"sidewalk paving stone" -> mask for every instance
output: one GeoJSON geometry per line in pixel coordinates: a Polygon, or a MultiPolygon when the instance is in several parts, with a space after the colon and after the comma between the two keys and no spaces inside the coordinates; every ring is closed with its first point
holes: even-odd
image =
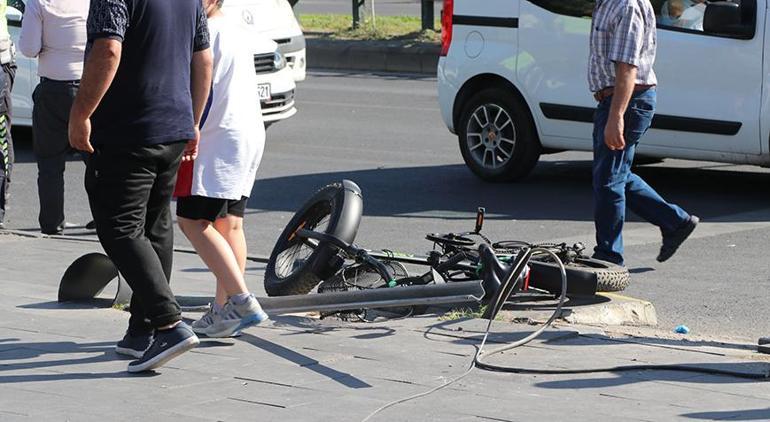
{"type": "MultiPolygon", "coordinates": [[[[476,319],[441,321],[434,315],[366,324],[283,315],[230,339],[203,339],[201,346],[171,362],[155,374],[136,376],[124,372],[129,361],[114,354],[114,342],[123,335],[128,317],[124,311],[55,304],[58,280],[72,258],[97,250],[98,245],[51,239],[21,239],[0,236],[0,247],[9,247],[25,258],[2,263],[3,295],[0,299],[0,420],[51,420],[159,420],[360,421],[372,411],[392,401],[428,391],[465,373],[488,322],[476,319]]],[[[770,420],[770,384],[736,378],[669,371],[644,371],[567,375],[521,375],[475,370],[470,375],[431,395],[386,409],[372,420],[413,421],[501,421],[574,420],[611,421],[732,419],[741,420],[770,420]]],[[[653,336],[627,337],[597,328],[559,324],[529,345],[487,358],[495,364],[545,368],[577,368],[638,364],[690,364],[751,372],[768,371],[768,360],[745,347],[710,339],[689,342],[653,336]]],[[[201,296],[213,292],[212,278],[194,255],[176,254],[173,288],[180,295],[201,296]]],[[[486,351],[521,338],[533,330],[534,326],[495,322],[486,351]]],[[[249,278],[249,287],[260,290],[261,266],[254,265],[249,278]]],[[[199,313],[185,313],[186,318],[199,318],[199,313]]]]}

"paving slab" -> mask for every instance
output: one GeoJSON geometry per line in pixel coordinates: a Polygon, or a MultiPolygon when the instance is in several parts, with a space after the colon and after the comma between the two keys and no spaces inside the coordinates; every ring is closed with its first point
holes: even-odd
{"type": "MultiPolygon", "coordinates": [[[[57,281],[72,258],[98,250],[94,244],[56,239],[19,239],[0,236],[1,246],[13,248],[23,259],[2,262],[0,283],[5,294],[0,299],[0,421],[95,420],[193,420],[360,421],[376,409],[392,401],[428,391],[462,375],[467,370],[488,322],[474,319],[441,320],[437,314],[372,323],[354,323],[299,315],[279,317],[262,326],[248,329],[237,339],[204,339],[200,347],[176,359],[155,373],[136,377],[124,371],[129,360],[114,354],[114,342],[121,337],[129,316],[120,310],[56,304],[57,281]]],[[[477,370],[433,394],[383,410],[371,420],[416,421],[488,421],[577,420],[705,420],[709,419],[770,420],[770,384],[738,378],[667,371],[643,371],[565,375],[520,375],[477,370]]],[[[596,327],[561,322],[529,345],[487,358],[494,364],[552,369],[583,368],[639,364],[682,364],[763,374],[770,370],[767,357],[754,353],[748,345],[704,337],[685,341],[639,326],[633,334],[605,326],[596,327]]],[[[210,294],[214,283],[196,256],[177,253],[173,287],[177,294],[195,296],[210,294]]],[[[537,327],[526,323],[500,321],[493,323],[487,351],[522,338],[537,327]]],[[[255,265],[248,279],[249,287],[260,292],[260,267],[255,265]]],[[[191,312],[184,315],[192,320],[202,314],[191,312]]]]}

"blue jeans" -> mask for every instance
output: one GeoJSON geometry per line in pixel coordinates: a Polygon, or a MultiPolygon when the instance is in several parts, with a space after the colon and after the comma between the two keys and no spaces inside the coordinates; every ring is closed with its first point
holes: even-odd
{"type": "Polygon", "coordinates": [[[604,130],[608,120],[612,97],[605,98],[598,106],[594,116],[593,147],[594,154],[593,167],[594,214],[597,244],[593,257],[624,265],[622,232],[627,207],[638,216],[660,228],[663,235],[679,228],[688,221],[689,215],[677,205],[668,203],[640,177],[632,172],[631,168],[637,144],[650,126],[654,114],[656,102],[656,92],[654,87],[646,90],[635,92],[624,115],[624,135],[626,146],[624,150],[614,151],[607,147],[604,140],[604,130]]]}

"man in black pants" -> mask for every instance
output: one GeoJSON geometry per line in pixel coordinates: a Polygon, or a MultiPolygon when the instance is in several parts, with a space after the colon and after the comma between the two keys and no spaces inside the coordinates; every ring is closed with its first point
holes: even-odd
{"type": "Polygon", "coordinates": [[[85,67],[80,88],[70,115],[69,131],[70,143],[76,149],[91,153],[87,165],[85,184],[101,244],[134,291],[128,331],[116,348],[116,352],[139,358],[128,365],[128,372],[140,372],[154,369],[197,345],[199,341],[190,328],[182,322],[180,309],[168,284],[172,267],[173,237],[170,202],[180,161],[193,159],[197,153],[199,125],[211,83],[212,61],[205,15],[200,0],[121,0],[101,1],[92,0],[87,25],[88,38],[85,67]]]}
{"type": "MultiPolygon", "coordinates": [[[[33,144],[38,170],[38,195],[40,204],[38,218],[41,232],[48,235],[61,234],[65,227],[64,204],[64,173],[68,156],[72,153],[67,137],[69,113],[78,89],[83,67],[83,57],[86,41],[86,20],[89,8],[88,3],[78,0],[60,0],[54,3],[42,0],[27,0],[18,46],[22,54],[38,61],[37,69],[40,81],[33,93],[33,144]]],[[[85,226],[91,229],[90,223],[85,226]]]]}

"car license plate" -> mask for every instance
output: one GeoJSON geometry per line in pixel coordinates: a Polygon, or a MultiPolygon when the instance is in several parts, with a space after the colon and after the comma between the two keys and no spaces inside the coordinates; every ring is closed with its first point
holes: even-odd
{"type": "Polygon", "coordinates": [[[271,85],[269,84],[258,84],[258,91],[259,99],[262,100],[270,100],[271,98],[271,85]]]}

